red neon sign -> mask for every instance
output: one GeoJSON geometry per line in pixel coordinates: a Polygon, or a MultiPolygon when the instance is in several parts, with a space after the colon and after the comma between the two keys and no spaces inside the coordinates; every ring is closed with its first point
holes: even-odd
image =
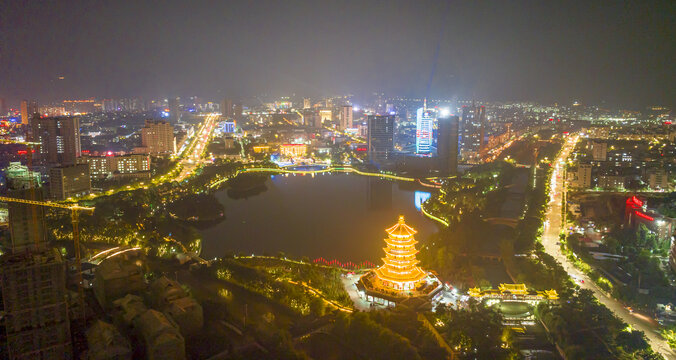
{"type": "Polygon", "coordinates": [[[642,213],[638,211],[635,211],[635,213],[636,215],[649,221],[654,221],[654,218],[642,213]]]}

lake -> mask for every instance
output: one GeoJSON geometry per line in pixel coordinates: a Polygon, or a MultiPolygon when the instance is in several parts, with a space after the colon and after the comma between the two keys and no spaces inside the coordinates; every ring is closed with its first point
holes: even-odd
{"type": "Polygon", "coordinates": [[[226,190],[217,191],[216,197],[225,206],[225,220],[212,227],[203,230],[202,257],[207,259],[224,255],[229,252],[264,255],[275,255],[280,251],[292,257],[324,258],[330,260],[360,262],[368,260],[380,265],[386,234],[384,230],[397,222],[399,215],[404,215],[407,223],[418,231],[416,237],[420,242],[438,231],[437,224],[422,215],[415,205],[430,196],[427,191],[417,191],[412,185],[371,177],[366,177],[353,174],[326,174],[313,176],[275,175],[265,182],[266,191],[246,198],[231,198],[226,190]]]}

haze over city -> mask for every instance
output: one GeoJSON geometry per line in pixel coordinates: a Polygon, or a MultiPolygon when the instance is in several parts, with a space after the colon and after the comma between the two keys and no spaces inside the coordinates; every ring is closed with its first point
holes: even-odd
{"type": "Polygon", "coordinates": [[[273,359],[277,360],[606,359],[676,360],[676,110],[676,1],[79,1],[0,1],[0,360],[38,359],[97,360],[273,359]]]}
{"type": "Polygon", "coordinates": [[[662,103],[673,104],[676,72],[674,62],[674,3],[670,1],[589,2],[495,1],[469,2],[426,1],[338,1],[330,2],[274,1],[164,2],[160,5],[129,0],[94,4],[86,1],[40,2],[5,1],[0,16],[0,94],[8,93],[10,104],[30,96],[45,101],[79,98],[199,96],[208,98],[295,94],[313,96],[383,92],[392,96],[521,101],[605,103],[633,107],[662,103]]]}

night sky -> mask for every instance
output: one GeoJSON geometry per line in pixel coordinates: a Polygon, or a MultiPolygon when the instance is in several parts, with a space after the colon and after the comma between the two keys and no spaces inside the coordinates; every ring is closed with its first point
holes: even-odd
{"type": "Polygon", "coordinates": [[[71,98],[198,96],[208,99],[239,98],[263,94],[274,96],[293,94],[319,96],[351,93],[359,96],[377,91],[394,96],[502,100],[569,101],[638,107],[653,104],[674,105],[676,97],[676,1],[406,1],[306,1],[156,1],[47,1],[0,0],[0,95],[15,107],[20,98],[36,98],[41,102],[71,98]]]}

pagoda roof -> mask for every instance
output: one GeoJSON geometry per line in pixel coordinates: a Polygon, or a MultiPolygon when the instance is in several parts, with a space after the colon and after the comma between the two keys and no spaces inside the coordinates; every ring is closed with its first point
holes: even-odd
{"type": "Polygon", "coordinates": [[[381,267],[374,270],[378,278],[382,280],[387,280],[393,282],[415,282],[421,280],[427,276],[425,272],[418,267],[413,267],[413,268],[410,274],[399,274],[390,272],[386,267],[381,267]]]}
{"type": "Polygon", "coordinates": [[[411,227],[405,224],[403,215],[400,215],[398,223],[391,227],[385,231],[392,236],[399,237],[408,237],[412,236],[418,232],[411,227]]]}
{"type": "Polygon", "coordinates": [[[404,268],[411,268],[420,262],[418,260],[414,258],[405,260],[400,260],[388,258],[382,258],[383,261],[385,265],[390,266],[404,268]]]}
{"type": "Polygon", "coordinates": [[[393,249],[387,248],[383,248],[384,252],[389,255],[393,256],[406,257],[410,257],[415,255],[419,252],[415,248],[402,250],[393,249]]]}
{"type": "Polygon", "coordinates": [[[418,243],[419,242],[412,237],[408,237],[410,238],[399,240],[401,239],[391,238],[385,238],[384,240],[388,245],[392,246],[411,247],[418,243]]]}

